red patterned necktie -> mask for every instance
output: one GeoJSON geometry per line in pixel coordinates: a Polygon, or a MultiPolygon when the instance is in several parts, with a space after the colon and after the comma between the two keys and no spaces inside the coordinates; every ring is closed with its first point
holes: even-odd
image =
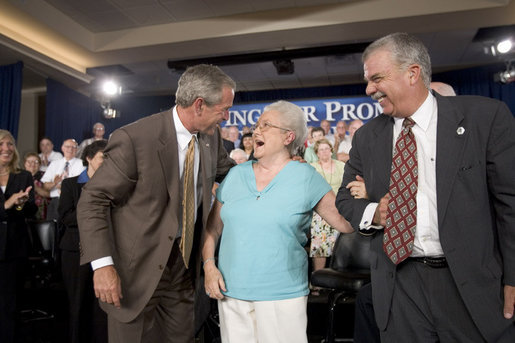
{"type": "Polygon", "coordinates": [[[416,226],[416,216],[417,210],[416,199],[418,184],[417,148],[413,133],[411,129],[415,123],[409,117],[403,120],[403,128],[397,139],[393,153],[390,181],[389,193],[390,197],[383,239],[383,249],[387,255],[394,264],[398,264],[403,261],[411,255],[413,249],[416,226]]]}

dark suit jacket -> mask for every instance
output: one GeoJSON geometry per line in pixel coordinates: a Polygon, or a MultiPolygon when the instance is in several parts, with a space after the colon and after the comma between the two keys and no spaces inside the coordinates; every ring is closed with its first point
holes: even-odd
{"type": "Polygon", "coordinates": [[[77,183],[79,176],[74,176],[76,177],[67,178],[62,181],[61,188],[61,193],[59,201],[58,214],[59,214],[58,221],[62,230],[64,230],[59,246],[61,250],[74,251],[79,251],[79,243],[80,241],[76,214],[77,210],[77,206],[84,183],[77,183]]]}
{"type": "Polygon", "coordinates": [[[30,190],[29,198],[21,211],[16,210],[14,206],[6,211],[4,204],[13,194],[26,189],[28,187],[33,185],[33,179],[31,174],[25,170],[18,173],[10,173],[5,192],[0,191],[0,261],[23,257],[27,257],[28,230],[25,219],[33,217],[37,210],[34,200],[34,189],[30,190]]]}
{"type": "MultiPolygon", "coordinates": [[[[161,277],[164,267],[167,263],[178,229],[178,219],[182,212],[179,193],[180,185],[178,161],[177,141],[172,110],[168,110],[145,118],[121,128],[113,133],[105,150],[104,162],[84,187],[78,206],[78,219],[82,251],[81,264],[88,263],[101,257],[112,256],[121,281],[123,297],[121,310],[111,305],[102,304],[104,310],[121,322],[131,321],[141,312],[151,297],[161,277]]],[[[223,147],[219,131],[215,130],[214,136],[199,134],[200,164],[199,178],[202,182],[203,195],[201,212],[201,225],[197,225],[195,235],[197,244],[201,229],[205,226],[210,207],[212,186],[215,179],[221,180],[234,164],[223,147]]],[[[194,245],[189,268],[200,272],[200,263],[195,263],[195,258],[199,259],[199,247],[194,245]]]]}
{"type": "Polygon", "coordinates": [[[223,143],[225,150],[229,153],[234,149],[235,149],[234,143],[231,141],[224,139],[223,138],[223,143]]]}
{"type": "MultiPolygon", "coordinates": [[[[503,283],[515,286],[515,120],[505,104],[492,99],[472,96],[444,97],[436,95],[438,107],[436,171],[438,220],[440,241],[454,279],[462,298],[474,321],[487,341],[494,341],[511,322],[502,318],[503,305],[502,292],[503,283]],[[463,134],[456,133],[459,126],[465,129],[463,134]]],[[[349,160],[346,164],[344,178],[336,200],[339,211],[358,229],[363,212],[369,201],[353,199],[345,187],[357,175],[363,175],[370,201],[377,202],[388,192],[393,142],[393,118],[381,115],[363,126],[354,136],[349,160]]],[[[383,230],[376,232],[371,243],[371,264],[373,296],[377,324],[382,331],[387,325],[396,274],[396,268],[383,251],[382,246],[383,230]]]]}

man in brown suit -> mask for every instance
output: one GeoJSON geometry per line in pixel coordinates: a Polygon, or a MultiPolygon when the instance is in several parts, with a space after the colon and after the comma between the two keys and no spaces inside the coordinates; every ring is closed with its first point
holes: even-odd
{"type": "Polygon", "coordinates": [[[176,95],[176,105],[173,109],[147,117],[119,129],[113,133],[105,150],[105,162],[84,188],[78,207],[78,219],[82,249],[81,264],[91,263],[94,273],[95,294],[100,299],[102,308],[108,313],[109,342],[150,342],[157,338],[163,342],[192,342],[194,338],[194,279],[199,266],[198,241],[209,212],[213,182],[224,177],[234,162],[227,157],[217,125],[228,118],[228,111],[233,102],[235,83],[216,66],[198,65],[187,69],[180,78],[176,95]],[[193,248],[190,259],[183,260],[179,246],[182,234],[182,179],[188,144],[195,134],[195,164],[194,166],[196,217],[193,248]]]}

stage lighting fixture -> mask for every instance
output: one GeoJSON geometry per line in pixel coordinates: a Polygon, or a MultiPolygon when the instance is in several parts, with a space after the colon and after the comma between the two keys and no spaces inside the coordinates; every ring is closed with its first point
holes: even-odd
{"type": "Polygon", "coordinates": [[[102,90],[106,96],[113,96],[121,94],[122,90],[122,87],[113,81],[111,80],[107,80],[109,81],[105,81],[102,86],[102,90]]]}
{"type": "Polygon", "coordinates": [[[513,44],[511,40],[509,39],[505,39],[497,44],[496,48],[497,52],[502,53],[500,54],[505,54],[511,51],[513,44]]]}
{"type": "Polygon", "coordinates": [[[499,82],[505,84],[507,84],[515,81],[515,61],[509,61],[507,64],[506,70],[502,71],[498,73],[494,74],[494,81],[499,82]]]}

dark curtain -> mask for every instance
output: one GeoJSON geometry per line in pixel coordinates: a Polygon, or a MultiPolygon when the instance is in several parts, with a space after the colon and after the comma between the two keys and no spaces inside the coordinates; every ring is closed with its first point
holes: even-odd
{"type": "Polygon", "coordinates": [[[63,141],[67,139],[73,138],[79,143],[84,139],[92,136],[92,128],[94,123],[99,122],[104,123],[102,113],[102,109],[99,103],[82,94],[79,93],[56,81],[51,79],[47,79],[46,114],[45,128],[46,128],[45,134],[53,141],[55,150],[59,152],[63,141]]]}
{"type": "MultiPolygon", "coordinates": [[[[99,103],[81,94],[76,92],[57,82],[49,79],[47,85],[46,134],[53,140],[57,151],[65,138],[74,138],[79,142],[92,136],[92,127],[95,122],[102,122],[106,128],[106,137],[116,129],[146,116],[171,108],[175,102],[173,96],[144,96],[138,97],[127,95],[120,96],[112,100],[113,107],[121,112],[121,117],[112,119],[103,118],[103,111],[99,103]]],[[[494,82],[493,75],[506,67],[502,64],[492,65],[434,74],[432,80],[449,83],[459,95],[480,95],[497,99],[506,102],[511,111],[515,114],[515,83],[505,84],[494,82]]],[[[301,99],[348,96],[365,96],[365,83],[360,84],[324,87],[247,92],[236,92],[234,104],[243,103],[274,101],[280,99],[301,99]]]]}
{"type": "Polygon", "coordinates": [[[491,65],[446,72],[433,75],[433,81],[445,82],[452,85],[458,95],[478,95],[497,99],[506,103],[515,116],[515,82],[508,84],[504,84],[494,81],[494,75],[506,69],[505,63],[491,65]]]}
{"type": "Polygon", "coordinates": [[[18,133],[19,120],[20,114],[21,96],[23,69],[23,62],[18,62],[12,65],[0,66],[0,128],[7,130],[14,136],[16,140],[18,133]]]}
{"type": "Polygon", "coordinates": [[[54,142],[55,150],[59,151],[63,141],[70,138],[74,139],[79,143],[83,140],[93,136],[92,127],[97,122],[103,123],[106,129],[104,137],[107,139],[114,130],[122,126],[146,116],[169,108],[173,105],[174,101],[173,97],[169,96],[153,97],[142,97],[120,96],[112,101],[112,106],[121,112],[121,116],[117,118],[107,119],[103,116],[103,110],[100,103],[84,95],[79,93],[52,79],[47,79],[47,86],[46,113],[46,130],[45,134],[54,142]]]}

